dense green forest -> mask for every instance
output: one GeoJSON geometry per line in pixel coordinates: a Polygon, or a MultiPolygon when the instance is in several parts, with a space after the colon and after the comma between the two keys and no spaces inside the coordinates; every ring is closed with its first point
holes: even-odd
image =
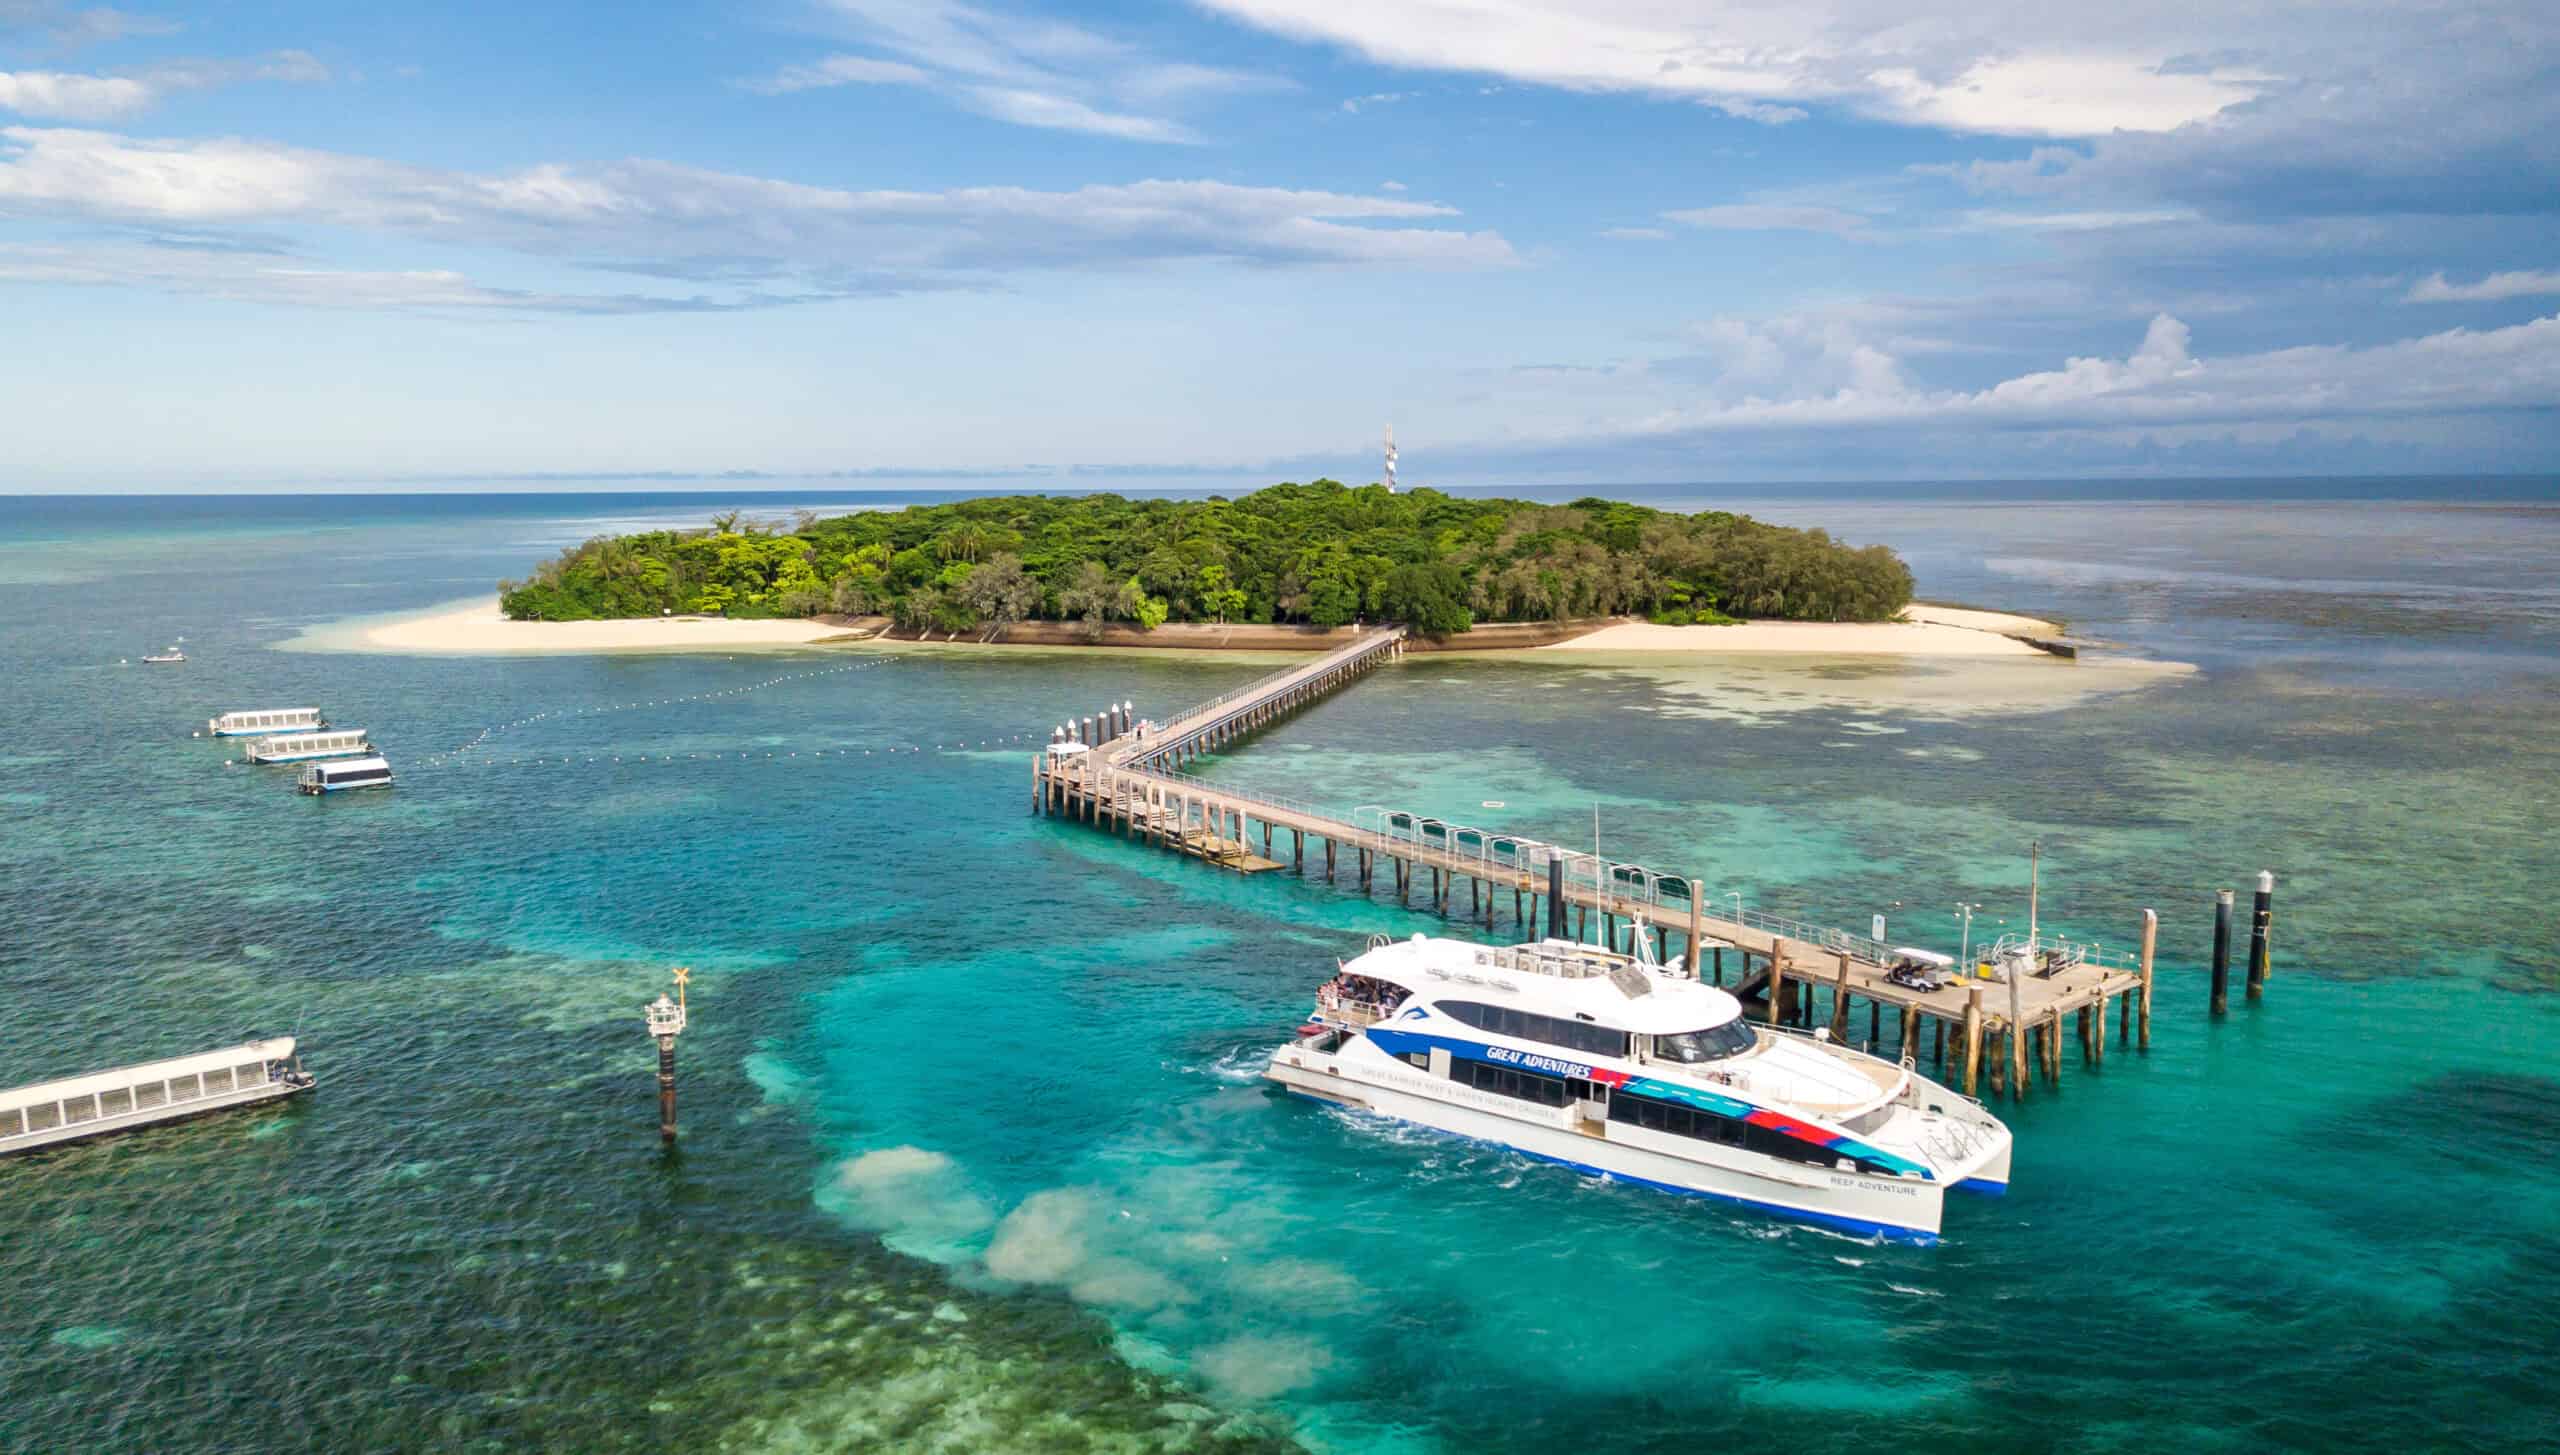
{"type": "Polygon", "coordinates": [[[1001,497],[758,525],[727,513],[702,531],[664,531],[590,540],[501,588],[504,611],[513,619],[568,620],[705,611],[756,617],[883,613],[904,625],[962,632],[1028,619],[1081,621],[1096,634],[1114,620],[1150,629],[1167,621],[1346,624],[1358,619],[1403,621],[1430,635],[1465,631],[1471,624],[1638,613],[1668,623],[1714,623],[1745,617],[1854,622],[1889,618],[1910,601],[1913,580],[1902,560],[1885,547],[1850,548],[1822,531],[1778,527],[1725,511],[1685,515],[1588,497],[1563,506],[1319,482],[1277,485],[1236,499],[1134,500],[1114,495],[1001,497]]]}

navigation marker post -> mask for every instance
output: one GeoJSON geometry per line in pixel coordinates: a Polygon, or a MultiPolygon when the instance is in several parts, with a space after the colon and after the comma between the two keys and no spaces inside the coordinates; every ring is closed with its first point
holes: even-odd
{"type": "Polygon", "coordinates": [[[677,967],[673,973],[678,996],[672,1000],[663,993],[643,1009],[648,1034],[656,1038],[659,1050],[659,1069],[660,1132],[663,1143],[674,1143],[677,1134],[676,1113],[675,1052],[676,1038],[687,1026],[687,1009],[683,999],[690,972],[688,967],[677,967]]]}

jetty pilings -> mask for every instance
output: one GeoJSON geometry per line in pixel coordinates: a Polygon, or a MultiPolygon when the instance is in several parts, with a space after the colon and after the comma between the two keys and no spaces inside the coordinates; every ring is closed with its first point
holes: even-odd
{"type": "Polygon", "coordinates": [[[2211,958],[2209,1010],[2211,1015],[2218,1017],[2227,1013],[2229,969],[2235,892],[2226,888],[2217,892],[2213,941],[2211,958]]]}
{"type": "Polygon", "coordinates": [[[2254,899],[2251,940],[2247,970],[2245,995],[2249,1002],[2261,1000],[2270,971],[2270,945],[2274,875],[2269,870],[2259,872],[2254,899]]]}
{"type": "Polygon", "coordinates": [[[1590,940],[1595,925],[1613,948],[1648,949],[1668,970],[1725,984],[1725,952],[1741,956],[1733,991],[1766,1024],[1812,1028],[1827,1019],[1827,1034],[1846,1041],[1856,1001],[1868,1002],[1867,1045],[1879,1046],[1889,1006],[1901,1056],[1915,1061],[1933,1031],[1943,1069],[1954,1036],[1966,1094],[1979,1096],[1986,1074],[1993,1093],[2025,1098],[2038,1074],[2058,1085],[2064,1017],[2076,1017],[2086,1065],[2101,1064],[2107,1007],[2114,1001],[2148,1047],[2157,915],[2145,910],[2139,957],[2050,942],[2031,970],[2008,967],[2004,1013],[1993,1013],[1972,965],[1954,982],[1923,990],[1888,978],[1900,958],[1882,939],[1742,910],[1718,911],[1695,878],[1602,862],[1588,853],[1368,805],[1345,814],[1254,789],[1192,777],[1182,766],[1226,747],[1404,654],[1404,631],[1387,627],[1143,730],[1126,704],[1068,727],[1034,760],[1032,805],[1039,812],[1117,828],[1124,836],[1243,874],[1294,869],[1305,878],[1307,839],[1323,845],[1326,881],[1337,882],[1339,851],[1350,847],[1359,893],[1375,894],[1382,859],[1399,901],[1411,905],[1420,886],[1430,912],[1493,928],[1501,890],[1512,891],[1515,924],[1557,938],[1590,940]],[[1276,859],[1278,829],[1290,830],[1290,860],[1276,859]],[[1463,912],[1453,897],[1460,876],[1471,886],[1463,912]],[[1672,927],[1685,934],[1680,957],[1668,954],[1672,927]]]}

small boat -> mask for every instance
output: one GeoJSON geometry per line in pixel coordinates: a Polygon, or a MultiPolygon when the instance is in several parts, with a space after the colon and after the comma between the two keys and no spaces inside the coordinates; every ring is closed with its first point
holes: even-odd
{"type": "Polygon", "coordinates": [[[207,721],[207,734],[214,737],[260,735],[280,733],[310,733],[326,729],[329,725],[318,708],[290,708],[233,711],[220,714],[207,721]]]}
{"type": "Polygon", "coordinates": [[[1933,1241],[1947,1188],[1990,1194],[2007,1189],[2012,1134],[1977,1102],[1919,1075],[1914,1065],[1865,1054],[1831,1040],[1827,1029],[1805,1035],[1750,1023],[1736,997],[1673,968],[1559,937],[1504,948],[1419,935],[1398,943],[1379,937],[1319,990],[1315,1009],[1292,1042],[1275,1051],[1266,1077],[1286,1091],[1473,1138],[1611,1179],[1678,1193],[1720,1198],[1871,1235],[1933,1241]]]}
{"type": "Polygon", "coordinates": [[[131,1065],[104,1072],[0,1090],[0,1155],[99,1136],[228,1108],[279,1099],[310,1088],[316,1082],[301,1066],[291,1037],[255,1041],[193,1055],[131,1065]]]}
{"type": "Polygon", "coordinates": [[[145,664],[183,664],[187,659],[182,649],[173,645],[160,652],[143,655],[139,660],[145,664]]]}
{"type": "Polygon", "coordinates": [[[297,783],[300,793],[315,795],[367,788],[392,786],[393,776],[386,759],[378,755],[310,762],[303,769],[297,783]]]}
{"type": "Polygon", "coordinates": [[[376,751],[363,728],[300,734],[272,734],[259,738],[247,747],[245,756],[251,763],[270,764],[372,754],[376,751]]]}

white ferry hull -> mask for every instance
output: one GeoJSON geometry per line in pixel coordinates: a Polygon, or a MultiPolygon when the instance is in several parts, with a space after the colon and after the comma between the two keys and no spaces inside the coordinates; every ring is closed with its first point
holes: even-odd
{"type": "Polygon", "coordinates": [[[93,1119],[0,1139],[0,1156],[112,1135],[147,1127],[188,1120],[218,1111],[284,1098],[309,1089],[310,1084],[273,1081],[256,1087],[208,1096],[181,1105],[159,1107],[112,1117],[93,1119]]]}
{"type": "Polygon", "coordinates": [[[264,765],[294,763],[318,760],[369,756],[378,750],[369,745],[364,746],[274,754],[252,752],[251,761],[264,765]]]}
{"type": "MultiPolygon", "coordinates": [[[[1289,1091],[1505,1147],[1585,1172],[1667,1191],[1733,1201],[1867,1235],[1933,1242],[1941,1228],[1944,1186],[1923,1178],[1890,1178],[1849,1173],[1726,1149],[1731,1161],[1713,1162],[1673,1156],[1635,1144],[1646,1135],[1618,1123],[1579,1120],[1574,1112],[1525,1103],[1506,1105],[1506,1098],[1453,1085],[1414,1069],[1289,1046],[1277,1051],[1267,1077],[1289,1091]]],[[[2005,1148],[1995,1161],[2004,1184],[2008,1162],[2005,1148]]]]}

